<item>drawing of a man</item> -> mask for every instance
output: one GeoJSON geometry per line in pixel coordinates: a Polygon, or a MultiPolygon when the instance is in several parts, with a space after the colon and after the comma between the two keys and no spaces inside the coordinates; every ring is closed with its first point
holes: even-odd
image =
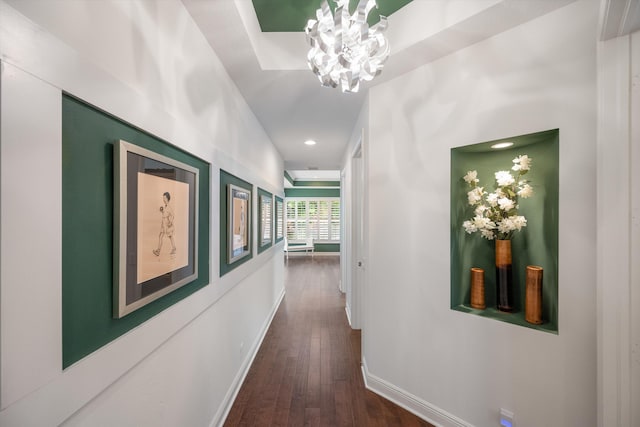
{"type": "Polygon", "coordinates": [[[172,248],[170,254],[176,254],[176,248],[173,236],[174,230],[174,214],[172,206],[170,204],[171,197],[169,192],[165,192],[163,195],[164,206],[159,207],[162,215],[161,227],[159,235],[158,248],[153,251],[154,255],[159,256],[161,248],[162,248],[163,240],[165,236],[169,238],[172,248]]]}

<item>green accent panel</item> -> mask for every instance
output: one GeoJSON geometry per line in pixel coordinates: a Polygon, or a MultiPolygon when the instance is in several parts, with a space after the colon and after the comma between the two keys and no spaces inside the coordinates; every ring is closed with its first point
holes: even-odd
{"type": "Polygon", "coordinates": [[[258,230],[257,235],[258,247],[257,252],[261,253],[266,250],[273,245],[273,237],[275,233],[273,225],[273,220],[274,216],[273,213],[275,209],[272,193],[266,191],[258,187],[258,196],[257,200],[258,206],[258,230]],[[260,196],[266,196],[270,198],[272,202],[272,237],[271,241],[260,247],[260,235],[262,227],[262,206],[260,200],[260,196]]]}
{"type": "Polygon", "coordinates": [[[329,244],[323,243],[316,243],[314,244],[315,250],[314,248],[315,252],[334,252],[339,253],[340,251],[340,244],[338,243],[333,243],[329,244]]]}
{"type": "MultiPolygon", "coordinates": [[[[314,252],[333,253],[340,253],[340,243],[314,243],[314,252]]],[[[302,246],[305,244],[303,243],[293,243],[288,245],[290,246],[288,247],[302,246]]]]}
{"type": "Polygon", "coordinates": [[[457,310],[552,333],[558,333],[558,217],[559,195],[559,129],[535,133],[451,149],[451,308],[457,310]],[[525,177],[534,189],[533,197],[519,200],[519,215],[525,215],[528,225],[512,237],[514,299],[516,312],[511,314],[499,312],[496,308],[495,271],[495,242],[484,239],[478,233],[466,234],[462,226],[462,222],[473,217],[473,208],[467,203],[467,192],[471,189],[462,177],[470,170],[477,170],[479,183],[488,192],[494,191],[494,172],[502,170],[510,170],[513,165],[512,160],[519,155],[527,154],[532,159],[531,169],[525,177]],[[537,265],[543,267],[543,296],[542,309],[543,325],[533,325],[524,320],[525,272],[526,265],[537,265]],[[485,270],[485,298],[487,310],[475,310],[470,307],[470,267],[479,267],[485,270]],[[490,145],[505,141],[515,142],[511,148],[499,150],[491,149],[490,145]]]}
{"type": "MultiPolygon", "coordinates": [[[[251,239],[250,250],[250,254],[238,260],[231,264],[227,263],[227,256],[228,238],[227,225],[229,220],[228,215],[228,184],[232,184],[251,192],[253,188],[252,184],[226,172],[221,169],[220,174],[220,238],[220,277],[229,272],[253,258],[253,244],[251,239]]],[[[252,207],[251,209],[252,215],[255,210],[253,207],[253,198],[251,202],[252,207]]],[[[252,229],[250,238],[252,239],[255,234],[252,229]]]]}
{"type": "MultiPolygon", "coordinates": [[[[316,18],[316,10],[321,7],[322,0],[252,0],[262,32],[303,32],[308,20],[316,18]]],[[[379,21],[379,16],[390,16],[390,15],[411,2],[411,0],[377,0],[378,8],[371,11],[368,18],[369,25],[373,25],[379,21]]],[[[353,13],[357,6],[359,0],[350,0],[349,7],[350,12],[353,13]]],[[[329,0],[330,9],[335,12],[335,4],[334,0],[329,0]]]]}
{"type": "Polygon", "coordinates": [[[284,174],[285,179],[292,185],[294,185],[294,181],[293,179],[287,171],[285,171],[284,174]]]}
{"type": "Polygon", "coordinates": [[[275,217],[274,226],[274,243],[278,243],[284,240],[284,236],[286,232],[286,223],[285,219],[286,213],[286,207],[282,198],[276,195],[273,208],[274,210],[274,219],[275,217]],[[276,231],[278,216],[277,218],[276,205],[278,201],[282,203],[282,208],[283,236],[278,239],[276,231]]]}
{"type": "Polygon", "coordinates": [[[285,189],[285,197],[340,197],[340,188],[333,189],[319,188],[294,188],[292,189],[285,189]]]}
{"type": "MultiPolygon", "coordinates": [[[[340,243],[314,243],[313,246],[314,247],[314,251],[319,252],[340,252],[340,243]]],[[[288,247],[304,246],[304,243],[290,243],[288,247]]]]}
{"type": "Polygon", "coordinates": [[[62,97],[62,327],[62,356],[63,368],[67,367],[149,319],[168,307],[209,284],[210,258],[209,254],[210,230],[210,169],[209,164],[121,120],[94,108],[68,95],[62,97]],[[198,279],[135,311],[120,319],[113,319],[113,216],[114,196],[113,157],[114,143],[121,139],[154,151],[199,169],[199,226],[198,279]]]}
{"type": "Polygon", "coordinates": [[[296,187],[340,187],[340,181],[301,181],[297,180],[292,184],[296,187]]]}

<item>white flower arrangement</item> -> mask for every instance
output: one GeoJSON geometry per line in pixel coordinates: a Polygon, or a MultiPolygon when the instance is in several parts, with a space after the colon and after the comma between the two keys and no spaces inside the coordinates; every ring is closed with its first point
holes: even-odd
{"type": "Polygon", "coordinates": [[[470,234],[480,232],[481,236],[489,240],[498,239],[503,240],[511,239],[515,231],[519,231],[528,224],[524,216],[518,215],[518,197],[527,198],[533,196],[533,189],[527,180],[521,179],[531,168],[532,159],[525,155],[521,155],[512,160],[514,164],[512,170],[518,173],[515,177],[508,171],[499,171],[495,173],[497,187],[495,191],[491,193],[484,192],[484,187],[478,186],[479,181],[476,170],[468,171],[463,178],[472,188],[467,194],[469,205],[475,206],[473,219],[464,221],[462,225],[465,231],[470,234]]]}

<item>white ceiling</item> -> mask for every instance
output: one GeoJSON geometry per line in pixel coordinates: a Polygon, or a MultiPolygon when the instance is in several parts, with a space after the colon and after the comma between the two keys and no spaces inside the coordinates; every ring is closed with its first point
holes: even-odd
{"type": "Polygon", "coordinates": [[[339,89],[323,88],[306,65],[307,44],[304,33],[261,33],[251,0],[182,0],[188,10],[269,136],[284,158],[286,170],[303,170],[313,167],[322,170],[338,170],[369,87],[391,79],[422,65],[566,5],[575,0],[415,0],[389,17],[388,37],[392,52],[381,75],[362,88],[359,94],[342,94],[339,89]],[[317,145],[310,147],[303,144],[306,139],[316,139],[317,145]]]}
{"type": "Polygon", "coordinates": [[[288,172],[291,178],[296,181],[340,181],[340,171],[336,170],[292,170],[288,172]]]}

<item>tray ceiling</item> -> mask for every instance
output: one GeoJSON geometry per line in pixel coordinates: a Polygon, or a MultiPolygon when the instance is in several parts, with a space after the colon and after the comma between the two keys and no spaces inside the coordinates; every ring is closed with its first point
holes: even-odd
{"type": "Polygon", "coordinates": [[[309,48],[303,31],[264,32],[261,28],[258,15],[283,15],[283,22],[290,21],[291,28],[303,28],[307,20],[321,0],[182,0],[186,7],[223,64],[249,106],[283,157],[285,170],[335,170],[340,169],[350,137],[361,130],[354,129],[370,88],[524,23],[570,3],[574,0],[378,0],[382,9],[391,3],[397,8],[389,18],[387,34],[391,48],[391,54],[381,75],[367,84],[356,94],[343,94],[339,90],[321,87],[315,75],[307,68],[306,57],[309,48]],[[292,10],[300,11],[301,18],[284,18],[292,10]],[[302,143],[308,139],[314,139],[318,145],[310,147],[302,143]]]}
{"type": "MultiPolygon", "coordinates": [[[[252,0],[253,4],[260,27],[263,32],[302,32],[308,20],[315,17],[315,12],[320,6],[323,0],[252,0]]],[[[378,10],[372,10],[369,16],[369,24],[372,25],[379,21],[379,15],[389,16],[413,0],[377,0],[378,10]]],[[[359,0],[350,0],[350,11],[354,12],[359,0]]],[[[329,0],[329,5],[333,11],[335,8],[335,4],[333,0],[329,0]]]]}

